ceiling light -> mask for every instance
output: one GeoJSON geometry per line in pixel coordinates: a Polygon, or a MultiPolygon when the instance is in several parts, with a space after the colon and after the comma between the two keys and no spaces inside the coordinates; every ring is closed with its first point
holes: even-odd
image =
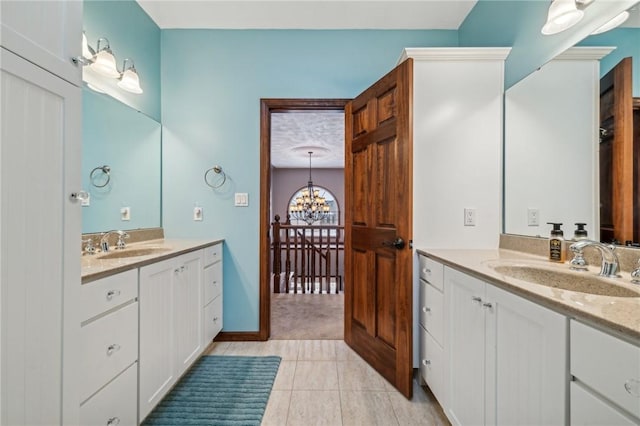
{"type": "Polygon", "coordinates": [[[311,156],[313,152],[309,151],[309,178],[306,189],[304,188],[300,191],[300,195],[296,198],[295,203],[290,205],[289,210],[290,217],[297,220],[303,221],[310,225],[324,218],[329,212],[331,208],[324,197],[320,197],[320,191],[314,187],[311,175],[311,156]]]}
{"type": "Polygon", "coordinates": [[[117,85],[124,90],[128,91],[132,93],[139,94],[144,93],[140,86],[139,77],[135,68],[133,60],[129,59],[125,59],[123,65],[123,72],[117,85]],[[126,63],[129,62],[130,66],[128,68],[126,63]]]}
{"type": "Polygon", "coordinates": [[[624,11],[591,33],[593,35],[599,34],[608,31],[617,27],[623,23],[628,19],[630,15],[628,11],[624,11]]]}
{"type": "Polygon", "coordinates": [[[120,78],[120,73],[117,69],[115,58],[109,44],[109,41],[105,38],[99,38],[97,45],[97,52],[94,58],[94,62],[90,65],[91,69],[104,76],[111,78],[120,78]],[[101,50],[100,45],[100,41],[104,41],[106,45],[101,50]]]}
{"type": "Polygon", "coordinates": [[[550,35],[559,33],[575,25],[582,19],[584,12],[577,8],[575,0],[553,0],[550,5],[547,20],[541,31],[545,35],[550,35]]]}

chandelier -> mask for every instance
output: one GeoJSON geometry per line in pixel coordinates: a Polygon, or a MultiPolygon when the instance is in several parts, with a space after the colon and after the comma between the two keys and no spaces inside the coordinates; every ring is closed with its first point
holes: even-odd
{"type": "Polygon", "coordinates": [[[326,202],[325,198],[319,196],[319,190],[315,189],[313,185],[311,173],[311,155],[314,153],[310,150],[309,155],[309,180],[306,188],[302,189],[301,196],[296,197],[295,204],[290,204],[290,214],[291,218],[303,221],[310,225],[324,218],[330,210],[330,206],[326,202]]]}

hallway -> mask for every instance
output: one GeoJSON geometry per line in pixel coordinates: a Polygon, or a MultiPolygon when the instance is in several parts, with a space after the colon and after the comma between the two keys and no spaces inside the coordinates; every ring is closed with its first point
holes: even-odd
{"type": "Polygon", "coordinates": [[[256,356],[276,355],[283,357],[266,410],[262,424],[275,426],[320,424],[334,426],[345,425],[449,425],[439,405],[429,391],[422,388],[414,380],[414,397],[410,402],[396,390],[341,340],[272,340],[265,342],[215,342],[209,354],[220,355],[256,356]]]}
{"type": "Polygon", "coordinates": [[[344,335],[344,294],[307,294],[273,293],[271,297],[271,339],[280,340],[342,340],[344,335]]]}

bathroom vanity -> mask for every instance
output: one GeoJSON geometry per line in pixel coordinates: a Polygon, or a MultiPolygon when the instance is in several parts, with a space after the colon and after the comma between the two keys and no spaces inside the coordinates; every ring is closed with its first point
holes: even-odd
{"type": "Polygon", "coordinates": [[[453,424],[640,424],[640,287],[630,284],[630,273],[622,273],[622,278],[591,281],[581,274],[595,276],[599,268],[591,267],[588,272],[572,272],[567,264],[553,265],[541,257],[509,250],[418,250],[420,283],[420,377],[427,383],[453,424]],[[572,285],[583,286],[572,292],[572,285]]]}
{"type": "Polygon", "coordinates": [[[204,241],[166,240],[161,239],[128,245],[124,250],[113,250],[108,253],[82,256],[81,388],[80,407],[80,424],[140,424],[205,350],[222,328],[222,240],[204,241]]]}

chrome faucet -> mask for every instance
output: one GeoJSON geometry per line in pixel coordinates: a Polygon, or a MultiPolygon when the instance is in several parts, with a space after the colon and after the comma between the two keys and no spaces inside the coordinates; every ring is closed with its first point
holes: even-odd
{"type": "MultiPolygon", "coordinates": [[[[615,246],[604,244],[600,242],[586,239],[584,239],[570,245],[570,249],[574,254],[574,258],[571,262],[573,269],[574,262],[577,258],[576,264],[583,262],[583,249],[590,246],[597,248],[602,257],[602,264],[600,274],[598,275],[611,278],[618,277],[619,261],[615,251],[615,246]]],[[[574,268],[575,269],[582,269],[580,268],[574,268]]]]}
{"type": "Polygon", "coordinates": [[[124,241],[125,238],[129,238],[129,234],[124,231],[120,230],[113,230],[103,233],[100,242],[100,246],[103,252],[108,252],[110,247],[109,245],[108,238],[111,234],[117,234],[118,238],[116,246],[117,249],[123,249],[127,246],[124,241]]]}
{"type": "Polygon", "coordinates": [[[631,283],[636,284],[640,284],[640,258],[637,263],[636,267],[631,273],[631,283]]]}

